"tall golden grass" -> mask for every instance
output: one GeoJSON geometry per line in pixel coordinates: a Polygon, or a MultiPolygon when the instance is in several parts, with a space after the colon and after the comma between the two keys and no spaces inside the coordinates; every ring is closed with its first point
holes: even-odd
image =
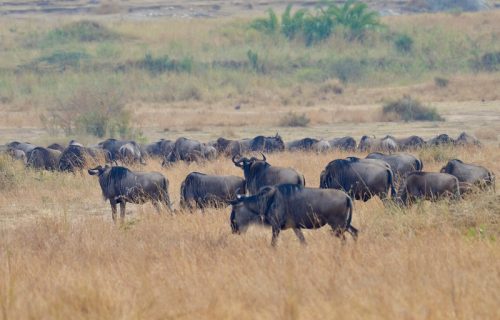
{"type": "MultiPolygon", "coordinates": [[[[304,232],[309,246],[301,246],[292,232],[283,231],[276,249],[270,247],[270,230],[255,226],[241,236],[231,235],[228,218],[230,209],[208,210],[204,213],[157,214],[151,205],[138,206],[128,205],[129,213],[123,226],[112,224],[109,205],[103,202],[97,180],[85,174],[80,175],[27,171],[19,164],[3,161],[3,169],[16,174],[11,189],[0,191],[0,313],[3,319],[45,318],[49,319],[226,318],[263,319],[357,318],[462,318],[497,318],[499,314],[497,292],[500,285],[500,252],[498,242],[500,234],[500,197],[492,193],[472,195],[459,202],[423,202],[404,210],[391,206],[386,207],[376,198],[366,203],[356,202],[353,225],[360,229],[360,239],[343,245],[326,228],[304,232]]],[[[480,149],[454,149],[419,151],[426,170],[437,171],[451,156],[484,165],[498,173],[500,149],[495,145],[480,149]]],[[[188,172],[195,170],[213,174],[242,174],[227,158],[203,164],[178,164],[163,170],[156,160],[136,169],[161,171],[170,179],[170,194],[178,207],[180,184],[188,172]]],[[[268,155],[270,164],[293,167],[303,173],[309,186],[318,186],[320,172],[330,160],[349,155],[340,151],[326,154],[302,153],[287,153],[268,155]]]]}

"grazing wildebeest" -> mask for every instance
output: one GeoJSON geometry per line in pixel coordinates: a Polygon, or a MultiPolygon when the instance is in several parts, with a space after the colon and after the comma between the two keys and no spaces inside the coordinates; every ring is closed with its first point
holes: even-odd
{"type": "Polygon", "coordinates": [[[249,144],[249,151],[269,153],[283,151],[285,150],[285,145],[281,137],[277,132],[276,135],[273,137],[258,136],[252,139],[248,140],[242,140],[239,142],[243,145],[243,150],[246,150],[246,144],[249,144]]]}
{"type": "Polygon", "coordinates": [[[136,142],[131,140],[126,140],[108,139],[101,142],[97,145],[101,148],[108,151],[111,155],[111,160],[116,161],[120,160],[125,162],[130,161],[144,162],[140,147],[136,142]]]}
{"type": "Polygon", "coordinates": [[[144,164],[145,164],[139,145],[136,143],[127,142],[120,147],[118,151],[120,160],[124,163],[131,164],[139,162],[139,163],[144,164]]]}
{"type": "Polygon", "coordinates": [[[425,146],[425,141],[423,138],[414,135],[406,138],[397,138],[390,136],[389,137],[393,139],[396,143],[399,150],[406,150],[420,148],[424,146],[425,146]]]}
{"type": "Polygon", "coordinates": [[[1,151],[3,153],[7,154],[14,160],[19,160],[23,162],[25,165],[27,162],[27,157],[25,152],[21,150],[17,149],[12,149],[7,146],[2,146],[1,151]]]}
{"type": "Polygon", "coordinates": [[[217,140],[213,146],[215,147],[218,153],[218,154],[222,154],[226,156],[230,156],[231,157],[236,155],[243,154],[242,145],[241,147],[241,142],[237,140],[231,140],[220,137],[217,140]]]}
{"type": "Polygon", "coordinates": [[[58,169],[59,159],[62,153],[60,151],[48,148],[40,147],[36,147],[28,153],[27,158],[27,166],[36,169],[53,171],[58,169]]]}
{"type": "Polygon", "coordinates": [[[87,167],[92,164],[89,162],[98,162],[99,160],[103,160],[106,162],[111,162],[111,156],[109,151],[98,148],[83,147],[75,144],[70,144],[62,153],[59,160],[58,169],[61,171],[65,171],[74,172],[77,170],[81,170],[87,167]]]}
{"type": "Polygon", "coordinates": [[[245,189],[251,194],[257,193],[259,189],[265,186],[270,186],[280,184],[296,184],[305,186],[305,181],[304,177],[292,168],[287,168],[272,166],[266,161],[266,157],[262,154],[263,159],[261,160],[254,157],[249,159],[244,157],[237,160],[235,160],[236,156],[232,158],[233,163],[238,167],[242,168],[244,172],[246,187],[245,189]]]}
{"type": "Polygon", "coordinates": [[[57,150],[61,152],[64,151],[65,147],[62,145],[58,143],[55,143],[51,144],[47,147],[48,149],[57,150]]]}
{"type": "Polygon", "coordinates": [[[120,217],[123,222],[125,215],[125,209],[126,203],[142,204],[146,202],[151,201],[159,213],[161,203],[165,205],[172,211],[173,210],[168,191],[169,183],[168,179],[160,173],[156,172],[134,172],[124,167],[117,166],[113,167],[107,165],[104,167],[100,166],[88,170],[89,174],[98,176],[102,192],[105,199],[110,201],[112,212],[112,219],[116,222],[117,204],[120,203],[120,217]]]}
{"type": "Polygon", "coordinates": [[[449,135],[445,134],[441,134],[437,136],[429,140],[428,140],[426,144],[429,146],[451,145],[455,144],[454,143],[454,141],[449,135]]]}
{"type": "Polygon", "coordinates": [[[396,141],[392,137],[388,136],[381,138],[370,137],[365,135],[361,139],[358,146],[358,150],[362,152],[367,151],[374,151],[391,152],[396,151],[398,147],[396,141]]]}
{"type": "Polygon", "coordinates": [[[230,217],[230,222],[233,234],[245,231],[249,224],[261,222],[272,227],[272,239],[271,244],[275,247],[280,230],[292,228],[301,242],[306,243],[301,229],[316,229],[328,224],[332,229],[335,235],[345,240],[344,231],[349,232],[356,240],[358,230],[351,225],[353,206],[351,198],[345,193],[339,190],[328,189],[306,188],[300,185],[283,184],[285,185],[270,186],[262,188],[257,195],[249,196],[239,196],[237,200],[232,201],[232,209],[230,217]]]}
{"type": "Polygon", "coordinates": [[[297,140],[296,140],[286,143],[286,149],[289,151],[308,151],[313,150],[313,146],[317,143],[319,142],[319,140],[314,138],[307,138],[309,137],[297,140]]]}
{"type": "Polygon", "coordinates": [[[340,138],[336,138],[329,140],[330,146],[333,150],[334,149],[345,151],[355,151],[356,149],[356,140],[349,136],[348,136],[340,138]]]}
{"type": "Polygon", "coordinates": [[[458,159],[454,159],[449,161],[440,171],[442,173],[447,173],[457,177],[459,182],[466,183],[471,185],[475,185],[481,188],[490,187],[495,188],[495,175],[489,170],[482,166],[472,164],[468,164],[458,159]]]}
{"type": "Polygon", "coordinates": [[[181,186],[181,199],[180,203],[183,208],[193,209],[194,207],[203,208],[208,207],[227,206],[231,200],[236,198],[237,193],[246,194],[244,178],[233,176],[223,176],[209,175],[197,172],[192,172],[186,177],[181,186]]]}
{"type": "Polygon", "coordinates": [[[173,150],[175,143],[175,142],[170,140],[160,139],[159,141],[149,144],[147,144],[144,148],[144,153],[150,157],[159,157],[164,158],[169,155],[172,150],[173,150]]]}
{"type": "Polygon", "coordinates": [[[164,160],[163,165],[167,165],[174,162],[178,161],[195,162],[193,161],[211,160],[215,159],[217,155],[217,151],[214,147],[204,143],[194,140],[182,137],[176,140],[173,150],[170,153],[164,160]]]}
{"type": "Polygon", "coordinates": [[[15,150],[19,150],[23,151],[26,155],[32,150],[37,147],[37,146],[30,143],[27,143],[15,141],[13,142],[11,142],[6,146],[10,149],[15,150]]]}
{"type": "Polygon", "coordinates": [[[312,150],[318,153],[326,152],[330,150],[331,149],[330,144],[328,141],[322,139],[312,145],[312,150]]]}
{"type": "Polygon", "coordinates": [[[400,179],[404,178],[407,173],[415,171],[421,171],[423,168],[423,164],[421,160],[414,156],[410,154],[404,153],[391,154],[387,155],[379,152],[374,152],[367,155],[366,159],[379,159],[385,161],[391,168],[393,172],[394,176],[394,181],[396,185],[400,185],[399,184],[400,179]]]}
{"type": "Polygon", "coordinates": [[[398,198],[399,202],[405,205],[409,205],[417,199],[424,199],[433,201],[445,197],[449,197],[453,199],[458,199],[460,196],[459,180],[454,176],[446,173],[424,172],[411,172],[406,177],[404,181],[400,186],[398,193],[398,198]]]}
{"type": "Polygon", "coordinates": [[[361,159],[353,157],[343,159],[332,160],[321,173],[320,182],[320,188],[329,188],[343,190],[354,199],[359,200],[368,201],[372,196],[378,195],[383,200],[387,198],[390,190],[393,198],[396,195],[393,178],[393,173],[389,165],[383,161],[378,159],[361,159]]]}
{"type": "Polygon", "coordinates": [[[466,146],[481,146],[481,142],[478,139],[473,136],[466,133],[467,132],[462,132],[455,141],[456,146],[457,145],[466,146]]]}

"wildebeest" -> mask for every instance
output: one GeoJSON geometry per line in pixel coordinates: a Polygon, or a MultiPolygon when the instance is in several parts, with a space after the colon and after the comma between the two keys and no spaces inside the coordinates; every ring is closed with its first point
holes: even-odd
{"type": "Polygon", "coordinates": [[[316,229],[328,224],[336,236],[345,239],[344,232],[349,232],[356,240],[358,230],[351,225],[353,206],[351,198],[345,193],[339,190],[310,188],[305,188],[300,185],[285,184],[281,185],[264,187],[255,195],[246,197],[242,196],[232,202],[232,209],[230,217],[230,223],[233,233],[245,231],[249,224],[260,221],[272,227],[272,239],[271,244],[275,247],[280,230],[292,228],[301,242],[306,243],[301,229],[316,229]]]}
{"type": "Polygon", "coordinates": [[[397,150],[398,146],[396,142],[392,137],[388,136],[381,138],[370,137],[365,135],[361,139],[358,146],[358,150],[362,152],[365,151],[373,151],[392,152],[397,150]]]}
{"type": "Polygon", "coordinates": [[[273,152],[285,151],[285,145],[280,135],[277,132],[276,135],[273,137],[258,136],[252,139],[246,139],[240,140],[241,147],[243,152],[249,151],[270,153],[273,152]]]}
{"type": "Polygon", "coordinates": [[[36,147],[28,153],[27,160],[27,166],[36,169],[53,171],[58,169],[58,165],[61,154],[61,151],[48,148],[40,147],[36,147]]]}
{"type": "Polygon", "coordinates": [[[251,194],[257,193],[259,189],[265,186],[270,186],[280,184],[296,184],[305,186],[305,181],[304,176],[300,174],[292,168],[287,168],[272,166],[266,161],[266,157],[262,154],[263,159],[261,160],[254,157],[249,159],[245,157],[236,160],[236,155],[232,159],[233,163],[238,167],[243,168],[246,185],[246,190],[251,194]]]}
{"type": "Polygon", "coordinates": [[[452,145],[454,144],[454,141],[449,135],[445,134],[441,134],[427,141],[426,144],[429,146],[452,145]]]}
{"type": "Polygon", "coordinates": [[[70,144],[62,153],[59,159],[58,169],[61,171],[65,171],[74,172],[77,170],[81,170],[87,167],[92,163],[100,160],[104,160],[106,162],[111,162],[111,156],[109,151],[101,149],[88,147],[84,147],[74,144],[70,144]]]}
{"type": "Polygon", "coordinates": [[[466,183],[471,185],[475,185],[481,188],[488,187],[495,187],[495,177],[493,173],[484,167],[477,165],[465,163],[458,159],[454,159],[449,161],[440,171],[442,173],[447,173],[457,177],[459,182],[466,183]]]}
{"type": "Polygon", "coordinates": [[[398,201],[405,205],[409,205],[418,199],[424,199],[433,201],[445,197],[449,197],[453,199],[458,199],[460,196],[459,180],[454,176],[446,173],[424,172],[411,172],[406,177],[404,181],[400,186],[398,193],[398,201]]]}
{"type": "Polygon", "coordinates": [[[392,198],[396,194],[393,178],[393,173],[389,165],[382,160],[374,159],[361,159],[354,157],[349,157],[345,159],[339,159],[331,161],[326,167],[321,174],[320,181],[320,188],[330,188],[342,190],[354,199],[359,200],[367,201],[373,196],[377,195],[382,199],[386,199],[391,191],[392,198]]]}
{"type": "Polygon", "coordinates": [[[15,141],[7,144],[7,147],[12,150],[19,150],[23,151],[26,155],[32,150],[37,147],[36,145],[29,143],[15,141]]]}
{"type": "Polygon", "coordinates": [[[111,160],[116,161],[120,160],[127,162],[131,161],[144,163],[143,156],[140,147],[136,142],[131,140],[126,140],[108,139],[101,142],[97,145],[103,149],[109,151],[111,156],[111,160]]]}
{"type": "Polygon", "coordinates": [[[127,164],[131,164],[139,162],[142,164],[145,164],[144,157],[143,159],[142,153],[138,144],[137,143],[127,142],[120,147],[118,151],[119,157],[119,158],[122,162],[127,164]]]}
{"type": "Polygon", "coordinates": [[[242,150],[242,146],[240,141],[236,140],[231,140],[220,137],[217,140],[213,146],[215,147],[218,153],[218,154],[222,154],[227,156],[231,156],[231,157],[236,155],[243,154],[245,150],[242,150]]]}
{"type": "Polygon", "coordinates": [[[407,173],[415,171],[421,171],[423,168],[423,164],[421,160],[411,154],[405,153],[390,154],[388,155],[379,152],[375,152],[367,155],[366,159],[379,159],[385,161],[390,166],[392,171],[393,171],[395,184],[398,185],[401,178],[404,178],[407,173]]]}
{"type": "Polygon", "coordinates": [[[149,156],[150,157],[159,157],[164,158],[170,154],[170,153],[173,149],[176,141],[161,139],[159,141],[149,144],[147,144],[144,148],[145,154],[149,156]]]}
{"type": "Polygon", "coordinates": [[[308,137],[302,139],[296,140],[286,143],[286,149],[289,151],[308,151],[313,150],[313,146],[317,143],[319,142],[319,140],[314,138],[310,138],[308,137]]]}
{"type": "Polygon", "coordinates": [[[422,138],[414,135],[406,138],[396,138],[392,136],[387,136],[391,138],[396,142],[398,150],[406,150],[420,148],[424,146],[425,146],[425,140],[422,138]]]}
{"type": "Polygon", "coordinates": [[[64,151],[65,147],[62,145],[58,143],[53,143],[51,144],[47,147],[48,149],[57,150],[61,152],[64,151]]]}
{"type": "Polygon", "coordinates": [[[329,142],[331,148],[334,149],[345,151],[355,151],[356,149],[356,140],[353,138],[349,136],[345,136],[345,137],[331,139],[329,142]]]}
{"type": "Polygon", "coordinates": [[[191,162],[205,160],[211,160],[215,159],[217,155],[217,151],[214,147],[204,143],[198,141],[182,137],[176,140],[173,150],[170,153],[164,160],[163,165],[166,165],[178,161],[182,161],[191,162]]]}
{"type": "Polygon", "coordinates": [[[481,146],[481,144],[479,140],[473,136],[466,133],[467,132],[462,132],[457,138],[455,141],[456,146],[457,145],[464,146],[481,146]]]}
{"type": "Polygon", "coordinates": [[[230,201],[236,198],[237,193],[244,194],[246,193],[245,186],[245,182],[243,178],[235,176],[223,176],[209,175],[197,172],[192,172],[186,177],[181,186],[181,199],[180,203],[183,208],[193,209],[194,207],[203,208],[211,206],[224,206],[228,205],[230,201]]]}
{"type": "Polygon", "coordinates": [[[98,176],[101,189],[104,199],[110,201],[112,212],[112,219],[116,222],[117,203],[120,203],[120,217],[123,222],[125,215],[125,209],[126,203],[142,204],[150,200],[159,212],[160,204],[166,205],[171,211],[173,210],[168,191],[169,183],[168,179],[160,173],[156,172],[134,172],[124,167],[117,166],[113,167],[107,165],[104,167],[100,166],[88,170],[89,174],[98,176]]]}

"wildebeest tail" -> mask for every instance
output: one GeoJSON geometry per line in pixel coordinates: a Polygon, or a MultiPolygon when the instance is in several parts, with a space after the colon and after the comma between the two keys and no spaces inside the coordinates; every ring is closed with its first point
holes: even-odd
{"type": "Polygon", "coordinates": [[[354,227],[351,224],[352,220],[353,208],[353,203],[352,199],[348,196],[347,197],[348,217],[347,216],[346,227],[346,231],[350,233],[355,240],[357,239],[358,234],[358,230],[354,227]]]}
{"type": "Polygon", "coordinates": [[[391,169],[389,169],[387,170],[388,174],[388,183],[390,184],[391,194],[391,198],[394,199],[396,198],[396,189],[395,189],[393,173],[391,169]]]}

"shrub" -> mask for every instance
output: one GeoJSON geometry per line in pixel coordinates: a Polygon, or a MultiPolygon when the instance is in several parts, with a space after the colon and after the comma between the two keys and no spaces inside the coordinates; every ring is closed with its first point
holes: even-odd
{"type": "Polygon", "coordinates": [[[487,71],[490,72],[499,71],[500,69],[500,51],[496,51],[498,52],[489,52],[484,54],[478,59],[474,62],[475,68],[481,70],[487,71]]]}
{"type": "Polygon", "coordinates": [[[252,70],[256,72],[263,72],[264,67],[262,63],[259,62],[259,57],[257,53],[252,51],[253,50],[248,50],[247,53],[247,57],[249,61],[249,65],[252,70]]]}
{"type": "Polygon", "coordinates": [[[125,101],[123,93],[109,87],[99,87],[83,87],[74,92],[69,98],[63,100],[59,100],[55,109],[50,110],[49,115],[46,119],[48,124],[58,127],[63,130],[66,135],[85,134],[96,136],[101,138],[107,135],[111,137],[132,138],[136,136],[138,132],[132,128],[130,112],[125,107],[125,101]]]}
{"type": "Polygon", "coordinates": [[[45,42],[53,43],[76,42],[98,42],[115,39],[119,38],[118,34],[112,31],[95,21],[90,21],[84,20],[82,21],[74,22],[66,25],[60,28],[57,28],[49,32],[46,37],[45,42]]]}
{"type": "Polygon", "coordinates": [[[273,9],[269,9],[268,12],[268,18],[259,18],[254,20],[249,26],[257,30],[268,33],[275,33],[278,31],[279,27],[279,23],[278,18],[276,14],[273,9]]]}
{"type": "Polygon", "coordinates": [[[324,10],[317,10],[315,15],[308,14],[304,19],[303,24],[303,31],[306,45],[310,46],[315,43],[322,41],[326,39],[331,35],[334,24],[332,17],[324,10]]]}
{"type": "Polygon", "coordinates": [[[396,101],[390,102],[385,105],[382,110],[384,119],[393,120],[402,120],[406,122],[411,121],[444,121],[444,118],[441,117],[435,108],[431,108],[423,105],[417,100],[415,100],[408,96],[403,97],[403,98],[396,101]]]}
{"type": "Polygon", "coordinates": [[[366,30],[376,28],[381,26],[378,13],[375,11],[371,11],[365,3],[355,0],[348,0],[340,7],[332,3],[328,7],[327,14],[335,18],[335,22],[345,27],[349,30],[348,39],[352,40],[362,38],[364,35],[366,30]]]}
{"type": "Polygon", "coordinates": [[[39,72],[48,70],[59,71],[63,71],[69,68],[80,68],[83,62],[89,60],[90,56],[86,52],[76,51],[58,51],[49,55],[40,57],[34,60],[30,63],[19,67],[22,69],[28,69],[33,70],[39,72]]]}
{"type": "Polygon", "coordinates": [[[403,34],[397,36],[394,42],[394,44],[397,50],[402,53],[407,53],[412,51],[414,41],[413,40],[410,36],[403,34]]]}
{"type": "Polygon", "coordinates": [[[290,112],[281,119],[280,124],[281,126],[296,127],[307,127],[310,122],[310,120],[305,114],[305,113],[301,114],[297,114],[293,112],[290,112]]]}
{"type": "Polygon", "coordinates": [[[289,4],[282,15],[281,22],[281,31],[285,37],[291,40],[302,30],[304,21],[304,17],[307,12],[306,10],[297,10],[292,17],[291,12],[292,6],[293,5],[289,4]]]}
{"type": "Polygon", "coordinates": [[[191,73],[193,66],[193,59],[190,57],[185,57],[180,60],[171,59],[166,55],[159,57],[153,57],[152,53],[147,53],[144,58],[137,62],[137,66],[142,69],[146,70],[153,74],[159,74],[172,71],[177,72],[186,72],[191,73]]]}
{"type": "Polygon", "coordinates": [[[441,88],[447,87],[449,83],[449,80],[445,78],[439,77],[435,77],[434,79],[435,85],[441,88]]]}
{"type": "Polygon", "coordinates": [[[343,83],[353,82],[361,77],[363,73],[364,66],[361,61],[350,58],[346,58],[338,61],[333,64],[332,67],[334,75],[343,83]]]}

